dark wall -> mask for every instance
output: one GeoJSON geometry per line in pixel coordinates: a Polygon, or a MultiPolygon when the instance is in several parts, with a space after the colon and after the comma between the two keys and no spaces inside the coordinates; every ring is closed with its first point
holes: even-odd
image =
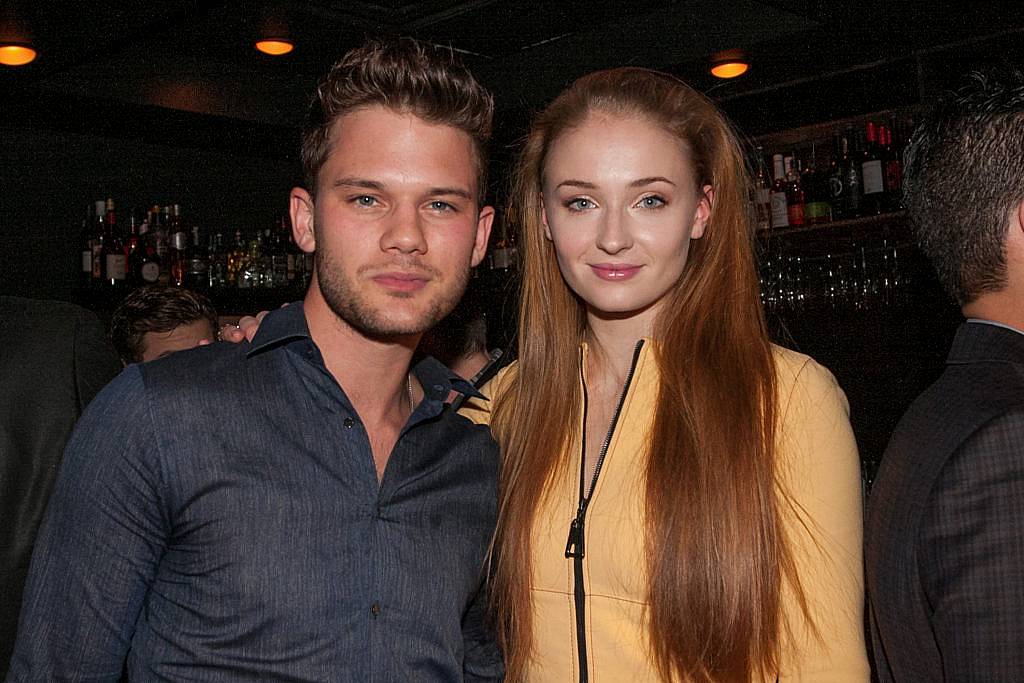
{"type": "Polygon", "coordinates": [[[116,202],[120,220],[133,207],[141,211],[153,204],[182,204],[185,220],[207,229],[230,231],[270,225],[287,209],[288,192],[300,176],[295,160],[283,157],[280,144],[255,132],[246,143],[246,131],[233,128],[229,148],[227,133],[219,136],[197,123],[189,137],[189,125],[172,132],[183,137],[158,143],[162,128],[158,120],[148,125],[145,133],[126,139],[80,131],[22,126],[0,128],[0,249],[4,255],[0,278],[0,293],[72,300],[76,294],[80,226],[90,201],[112,197],[116,202]],[[211,142],[206,148],[195,145],[205,137],[211,142]]]}

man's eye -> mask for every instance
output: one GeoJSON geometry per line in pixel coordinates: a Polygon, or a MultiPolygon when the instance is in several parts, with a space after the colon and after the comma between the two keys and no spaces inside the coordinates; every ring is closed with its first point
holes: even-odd
{"type": "Polygon", "coordinates": [[[432,210],[440,212],[445,212],[454,211],[455,207],[447,202],[440,200],[433,200],[429,205],[432,210]]]}
{"type": "Polygon", "coordinates": [[[372,196],[366,195],[362,195],[355,198],[355,203],[360,206],[367,207],[374,206],[377,202],[376,198],[372,196]]]}
{"type": "Polygon", "coordinates": [[[574,198],[565,203],[565,206],[572,211],[582,211],[594,208],[595,206],[594,202],[586,198],[574,198]]]}

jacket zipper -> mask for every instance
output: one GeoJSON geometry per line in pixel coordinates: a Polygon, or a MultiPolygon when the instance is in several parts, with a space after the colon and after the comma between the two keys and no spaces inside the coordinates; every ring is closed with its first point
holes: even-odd
{"type": "Polygon", "coordinates": [[[599,476],[627,394],[631,384],[644,340],[639,340],[635,347],[631,365],[621,392],[606,435],[602,444],[589,487],[585,485],[586,463],[586,430],[588,403],[583,366],[581,361],[580,373],[584,388],[583,401],[583,426],[578,510],[570,525],[565,553],[565,558],[572,558],[574,566],[574,599],[577,635],[577,645],[580,675],[579,679],[580,683],[587,683],[589,678],[585,624],[585,592],[583,568],[583,561],[585,554],[585,516],[599,476]]]}

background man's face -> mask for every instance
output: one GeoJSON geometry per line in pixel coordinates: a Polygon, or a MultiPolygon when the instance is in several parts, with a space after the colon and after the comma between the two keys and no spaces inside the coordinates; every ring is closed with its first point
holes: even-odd
{"type": "Polygon", "coordinates": [[[464,291],[470,268],[483,258],[493,214],[491,207],[480,210],[476,204],[477,178],[472,141],[466,133],[449,126],[433,124],[377,105],[350,113],[335,122],[330,138],[331,151],[319,174],[317,195],[310,214],[300,191],[293,193],[293,221],[300,226],[304,210],[312,220],[315,239],[317,284],[332,312],[362,333],[376,337],[417,334],[429,329],[452,309],[464,291]]]}
{"type": "Polygon", "coordinates": [[[207,319],[199,319],[192,322],[180,325],[168,332],[146,332],[143,338],[142,362],[150,361],[180,351],[211,343],[216,337],[216,333],[207,319]]]}

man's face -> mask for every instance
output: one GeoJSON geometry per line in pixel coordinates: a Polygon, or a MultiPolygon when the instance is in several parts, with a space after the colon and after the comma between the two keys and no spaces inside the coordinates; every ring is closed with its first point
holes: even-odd
{"type": "Polygon", "coordinates": [[[340,318],[365,335],[376,338],[418,334],[430,328],[453,308],[464,290],[470,269],[483,258],[494,213],[492,208],[476,206],[477,177],[472,140],[466,133],[449,126],[429,123],[412,114],[398,113],[380,105],[351,112],[335,122],[330,137],[330,152],[319,174],[316,201],[302,189],[293,190],[291,205],[296,241],[304,250],[316,250],[315,282],[327,305],[340,318]]]}
{"type": "Polygon", "coordinates": [[[203,318],[192,322],[180,325],[168,332],[148,332],[143,336],[141,361],[145,362],[166,356],[178,351],[184,350],[211,343],[216,337],[216,332],[208,321],[203,318]]]}

